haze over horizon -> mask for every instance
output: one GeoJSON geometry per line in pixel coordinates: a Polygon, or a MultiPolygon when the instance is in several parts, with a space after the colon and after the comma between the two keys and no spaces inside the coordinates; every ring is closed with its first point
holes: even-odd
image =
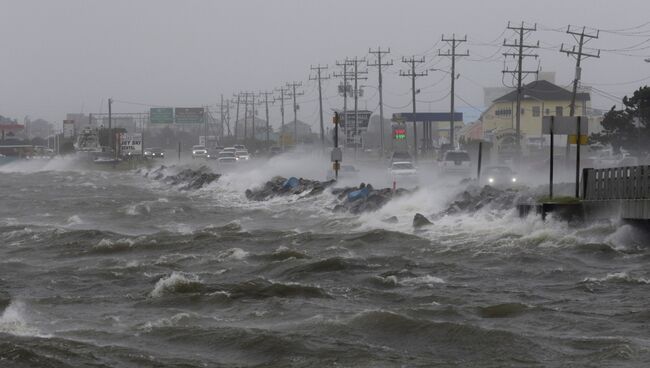
{"type": "MultiPolygon", "coordinates": [[[[410,109],[410,82],[398,74],[407,68],[401,61],[402,56],[423,55],[427,59],[422,68],[449,69],[449,59],[437,56],[438,49],[447,50],[447,44],[440,41],[441,35],[467,35],[468,40],[458,51],[469,50],[471,56],[458,61],[457,109],[480,109],[483,105],[483,87],[502,85],[503,39],[513,40],[514,34],[506,29],[508,22],[537,23],[538,30],[528,37],[529,42],[540,41],[539,64],[543,71],[557,71],[557,84],[567,86],[573,77],[574,60],[559,52],[560,44],[574,46],[575,40],[564,31],[568,25],[601,29],[600,37],[588,45],[603,50],[600,59],[590,59],[583,62],[582,84],[595,85],[606,94],[594,92],[592,107],[607,109],[613,105],[617,97],[629,94],[650,78],[650,64],[642,60],[650,56],[650,26],[647,20],[648,1],[627,1],[623,4],[600,0],[535,2],[531,1],[459,1],[452,3],[424,1],[315,1],[293,0],[271,1],[143,1],[11,1],[3,0],[0,15],[1,44],[5,54],[0,71],[4,87],[0,92],[0,115],[21,120],[43,118],[57,124],[70,112],[107,112],[106,99],[115,98],[114,112],[145,112],[150,106],[189,106],[216,105],[222,93],[226,99],[240,91],[271,90],[292,81],[302,81],[305,95],[300,98],[298,119],[316,126],[318,108],[316,82],[309,81],[310,65],[329,65],[329,74],[338,70],[335,61],[356,56],[374,60],[368,48],[390,48],[394,65],[386,70],[384,82],[386,114],[410,109]]],[[[448,107],[448,74],[437,71],[418,79],[418,110],[446,111],[448,107]]],[[[370,66],[365,97],[360,102],[360,107],[375,110],[377,105],[376,69],[370,66]]],[[[324,109],[339,108],[342,100],[335,92],[340,80],[333,78],[324,83],[324,109]]],[[[278,122],[279,106],[271,106],[271,122],[278,122]]],[[[528,67],[538,67],[537,61],[527,60],[528,67]]]]}

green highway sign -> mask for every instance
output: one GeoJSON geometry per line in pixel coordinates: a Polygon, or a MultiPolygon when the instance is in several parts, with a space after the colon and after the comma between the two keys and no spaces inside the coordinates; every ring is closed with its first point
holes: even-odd
{"type": "Polygon", "coordinates": [[[150,108],[150,123],[155,124],[172,124],[174,120],[173,108],[150,108]]]}
{"type": "Polygon", "coordinates": [[[175,110],[175,122],[178,124],[202,124],[204,121],[204,107],[196,108],[179,108],[178,106],[175,110]]]}

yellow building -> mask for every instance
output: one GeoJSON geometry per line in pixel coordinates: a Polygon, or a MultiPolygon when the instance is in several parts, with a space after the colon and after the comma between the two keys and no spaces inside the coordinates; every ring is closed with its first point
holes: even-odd
{"type": "MultiPolygon", "coordinates": [[[[569,116],[572,92],[545,80],[539,80],[523,86],[523,96],[521,102],[521,111],[520,130],[522,147],[540,144],[544,138],[541,131],[543,116],[569,116]]],[[[493,141],[499,145],[500,141],[505,139],[504,144],[511,144],[515,143],[516,119],[516,108],[517,92],[513,91],[494,100],[492,104],[480,117],[483,127],[485,138],[493,141]]],[[[591,95],[587,93],[578,93],[576,97],[575,115],[586,115],[591,95]]]]}

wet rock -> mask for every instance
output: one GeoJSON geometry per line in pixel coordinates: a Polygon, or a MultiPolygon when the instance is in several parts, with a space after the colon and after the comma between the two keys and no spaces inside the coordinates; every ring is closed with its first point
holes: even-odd
{"type": "Polygon", "coordinates": [[[386,223],[395,224],[393,223],[398,223],[398,218],[396,216],[392,216],[384,219],[382,219],[382,222],[386,223]]]}
{"type": "Polygon", "coordinates": [[[296,195],[306,193],[307,196],[317,195],[323,192],[328,187],[332,185],[335,181],[324,181],[324,182],[293,177],[289,178],[280,177],[278,176],[268,181],[261,187],[246,190],[245,195],[249,200],[264,201],[277,196],[296,195]]]}
{"type": "MultiPolygon", "coordinates": [[[[332,188],[331,193],[337,197],[332,208],[333,212],[358,214],[366,212],[370,212],[378,210],[395,197],[410,193],[410,191],[405,189],[399,189],[394,192],[389,188],[375,189],[371,184],[363,183],[356,187],[332,188]]],[[[312,196],[320,194],[333,185],[336,181],[324,181],[324,182],[292,177],[288,179],[281,177],[276,177],[257,188],[249,189],[245,191],[245,195],[249,200],[260,201],[264,201],[277,196],[281,196],[293,194],[304,194],[307,196],[312,196]]]]}
{"type": "Polygon", "coordinates": [[[423,215],[419,213],[416,213],[413,219],[413,227],[416,228],[421,228],[421,227],[433,225],[434,224],[430,221],[423,215]]]}
{"type": "Polygon", "coordinates": [[[154,180],[161,181],[171,186],[178,186],[180,190],[197,190],[219,179],[220,174],[212,173],[207,167],[203,166],[198,169],[185,169],[173,175],[166,175],[167,168],[163,165],[152,171],[144,173],[144,176],[154,180]]]}
{"type": "Polygon", "coordinates": [[[473,186],[469,187],[455,198],[444,211],[433,215],[433,218],[439,218],[445,215],[473,212],[485,208],[497,210],[508,210],[514,208],[516,203],[524,201],[530,200],[529,195],[525,194],[519,190],[511,188],[505,189],[501,189],[486,185],[483,187],[473,186]]]}

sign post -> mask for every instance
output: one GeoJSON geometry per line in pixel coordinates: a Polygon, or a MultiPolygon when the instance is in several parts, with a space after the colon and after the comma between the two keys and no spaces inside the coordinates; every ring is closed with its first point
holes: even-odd
{"type": "Polygon", "coordinates": [[[338,127],[340,122],[339,120],[340,118],[338,112],[334,112],[333,122],[335,126],[334,135],[334,147],[331,153],[331,160],[333,163],[333,169],[335,173],[335,180],[338,180],[338,174],[340,167],[339,161],[342,161],[342,152],[338,145],[338,127]]]}
{"type": "Polygon", "coordinates": [[[581,116],[577,116],[576,126],[577,126],[576,157],[575,190],[575,198],[579,198],[580,170],[580,163],[581,129],[581,116]]]}
{"type": "Polygon", "coordinates": [[[553,179],[554,157],[554,116],[551,116],[550,123],[550,154],[549,169],[550,167],[549,176],[549,198],[552,199],[553,197],[553,179]]]}
{"type": "Polygon", "coordinates": [[[574,135],[577,147],[576,156],[576,171],[575,192],[576,198],[579,198],[580,151],[581,143],[585,144],[588,132],[588,118],[581,116],[558,117],[554,116],[544,116],[542,122],[542,134],[550,134],[551,138],[551,143],[550,150],[551,154],[550,161],[550,185],[549,194],[552,199],[553,171],[553,158],[554,134],[561,134],[568,135],[567,145],[572,143],[572,137],[574,135]]]}

